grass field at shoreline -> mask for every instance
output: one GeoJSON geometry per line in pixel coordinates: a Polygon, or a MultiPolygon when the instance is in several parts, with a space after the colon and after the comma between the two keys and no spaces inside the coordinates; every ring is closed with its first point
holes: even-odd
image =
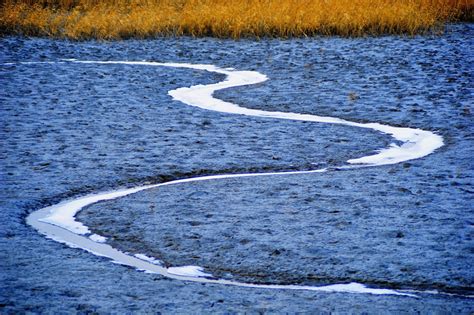
{"type": "Polygon", "coordinates": [[[1,5],[0,14],[0,33],[5,34],[20,34],[30,36],[45,36],[80,40],[93,38],[102,39],[149,38],[159,36],[176,36],[187,35],[199,37],[208,36],[227,38],[256,37],[299,37],[319,35],[364,36],[390,34],[405,34],[409,35],[441,31],[445,22],[463,20],[472,20],[474,4],[474,0],[237,0],[233,1],[215,0],[149,0],[145,1],[119,0],[100,1],[96,0],[3,0],[1,5]]]}

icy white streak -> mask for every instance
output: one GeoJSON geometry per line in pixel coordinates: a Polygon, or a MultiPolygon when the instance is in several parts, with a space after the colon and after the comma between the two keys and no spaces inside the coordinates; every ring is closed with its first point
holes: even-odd
{"type": "MultiPolygon", "coordinates": [[[[135,268],[140,271],[162,275],[173,279],[203,283],[210,283],[226,285],[231,285],[250,288],[271,289],[306,290],[324,292],[359,293],[408,296],[417,297],[412,293],[402,292],[386,289],[369,288],[362,284],[357,283],[341,284],[322,286],[280,285],[264,285],[238,282],[213,278],[210,274],[204,273],[200,267],[194,266],[174,267],[166,268],[161,265],[159,260],[140,254],[134,255],[122,252],[105,243],[95,242],[84,235],[71,231],[65,226],[60,225],[58,221],[56,224],[45,223],[43,219],[56,211],[60,207],[56,206],[50,206],[34,212],[27,217],[27,223],[31,225],[48,238],[67,245],[73,248],[79,248],[87,251],[95,255],[109,258],[115,263],[135,268]]],[[[113,193],[106,193],[87,196],[92,203],[91,204],[100,200],[110,200],[109,196],[113,193]]],[[[68,206],[66,201],[62,206],[68,206]]],[[[153,187],[148,185],[145,189],[153,187]]]]}
{"type": "Polygon", "coordinates": [[[200,85],[180,88],[168,92],[173,98],[186,104],[208,110],[232,114],[238,114],[250,116],[335,124],[337,124],[370,129],[391,135],[396,140],[402,142],[401,146],[394,143],[388,148],[382,149],[376,154],[346,161],[351,164],[361,164],[373,166],[394,164],[423,157],[444,145],[442,137],[431,132],[419,129],[411,128],[395,127],[378,123],[358,123],[338,118],[297,113],[259,110],[245,108],[233,103],[223,101],[212,96],[215,91],[227,88],[260,83],[267,80],[267,76],[254,71],[238,71],[231,68],[222,69],[212,65],[201,65],[170,63],[161,63],[141,61],[71,61],[85,63],[118,64],[160,66],[196,69],[223,74],[227,76],[225,80],[216,84],[200,85]]]}
{"type": "Polygon", "coordinates": [[[199,266],[183,266],[181,267],[170,267],[166,270],[171,274],[172,274],[180,276],[199,277],[210,278],[214,277],[210,274],[204,272],[204,268],[203,268],[199,266]]]}
{"type": "MultiPolygon", "coordinates": [[[[380,294],[387,294],[413,296],[412,294],[388,289],[375,289],[356,283],[321,286],[279,285],[259,285],[212,278],[210,274],[204,273],[202,267],[190,266],[163,268],[158,260],[139,254],[134,256],[121,252],[102,242],[105,238],[95,234],[91,237],[89,229],[81,223],[75,220],[75,215],[86,206],[102,201],[115,199],[141,191],[167,185],[173,185],[206,180],[221,180],[232,178],[302,174],[325,172],[326,168],[319,170],[270,173],[217,175],[177,180],[164,183],[95,194],[60,203],[34,212],[27,218],[27,222],[49,238],[73,247],[78,247],[100,256],[108,257],[116,263],[134,267],[145,272],[157,273],[171,278],[192,281],[233,285],[256,288],[281,289],[380,294]]],[[[424,157],[443,145],[442,138],[434,133],[418,129],[394,127],[377,123],[357,123],[337,118],[295,113],[268,111],[244,108],[237,105],[214,98],[213,93],[218,90],[227,88],[260,83],[268,79],[265,75],[252,71],[239,71],[229,68],[224,69],[211,65],[202,65],[137,61],[87,61],[67,60],[68,62],[98,64],[118,64],[183,68],[202,70],[226,75],[226,79],[219,83],[180,88],[169,92],[173,99],[194,107],[226,113],[260,117],[338,124],[375,130],[388,134],[401,143],[401,145],[392,144],[389,148],[382,149],[376,154],[349,160],[348,164],[358,164],[366,166],[387,165],[424,157]]]]}

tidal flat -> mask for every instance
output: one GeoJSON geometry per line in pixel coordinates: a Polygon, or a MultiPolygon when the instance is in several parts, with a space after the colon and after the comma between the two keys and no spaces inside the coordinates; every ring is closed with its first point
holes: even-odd
{"type": "Polygon", "coordinates": [[[44,312],[65,311],[128,312],[139,311],[186,312],[290,312],[294,311],[394,313],[429,312],[472,313],[474,300],[460,295],[473,295],[473,151],[473,89],[472,24],[454,24],[441,36],[342,38],[273,39],[260,41],[181,38],[111,42],[90,41],[84,42],[16,37],[1,38],[1,175],[2,265],[0,303],[5,313],[21,311],[44,312]],[[78,214],[78,219],[120,250],[156,257],[169,266],[199,265],[218,277],[258,283],[296,283],[312,285],[356,281],[372,285],[406,289],[435,289],[459,295],[420,294],[419,298],[244,288],[175,281],[111,263],[106,259],[47,240],[24,222],[27,215],[38,208],[85,194],[202,175],[303,170],[341,166],[346,160],[370,154],[390,145],[389,136],[362,129],[336,125],[266,119],[204,111],[172,100],[167,91],[181,87],[222,81],[223,76],[198,70],[69,63],[61,59],[87,60],[138,60],[211,64],[261,72],[270,79],[258,85],[217,91],[215,97],[250,108],[303,113],[431,130],[444,138],[445,145],[425,158],[395,165],[315,174],[225,180],[162,188],[92,205],[78,214]],[[55,63],[25,64],[42,60],[55,63]]]}

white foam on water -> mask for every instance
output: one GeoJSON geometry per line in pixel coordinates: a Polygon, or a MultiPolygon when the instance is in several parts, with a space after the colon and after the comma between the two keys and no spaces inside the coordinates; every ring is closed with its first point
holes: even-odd
{"type": "MultiPolygon", "coordinates": [[[[264,285],[238,282],[220,279],[212,279],[212,275],[204,272],[200,266],[188,266],[164,268],[159,260],[142,254],[131,255],[120,251],[102,242],[106,239],[96,234],[91,235],[88,227],[75,220],[75,215],[86,206],[102,201],[116,199],[148,189],[169,185],[184,184],[190,182],[261,176],[274,176],[319,173],[328,171],[326,168],[316,170],[245,174],[226,174],[176,180],[163,183],[88,195],[37,210],[28,216],[27,222],[47,237],[72,247],[80,248],[99,256],[108,257],[115,263],[132,267],[148,273],[156,273],[171,278],[181,280],[266,289],[308,290],[313,291],[401,295],[413,297],[415,294],[388,289],[370,288],[360,283],[336,284],[320,286],[286,285],[264,285]]],[[[163,63],[143,61],[82,61],[71,59],[62,62],[94,64],[117,64],[185,68],[219,73],[225,75],[226,79],[220,83],[179,88],[168,92],[173,99],[192,106],[229,114],[236,114],[273,119],[283,119],[344,125],[375,130],[393,136],[401,145],[392,144],[389,148],[384,148],[375,154],[349,160],[348,164],[357,164],[366,166],[387,165],[424,157],[443,145],[443,138],[431,132],[418,129],[394,127],[377,123],[357,123],[337,118],[305,114],[249,109],[214,98],[213,93],[218,90],[227,88],[260,83],[268,79],[265,75],[252,71],[238,71],[231,68],[221,68],[211,65],[176,63],[163,63]]],[[[340,168],[352,168],[348,165],[340,168]]]]}

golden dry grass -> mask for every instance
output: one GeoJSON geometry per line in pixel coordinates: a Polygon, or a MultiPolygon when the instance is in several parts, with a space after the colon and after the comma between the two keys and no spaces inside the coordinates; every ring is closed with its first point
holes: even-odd
{"type": "Polygon", "coordinates": [[[100,1],[96,0],[3,0],[0,12],[0,31],[4,34],[20,34],[38,36],[64,37],[74,39],[84,39],[93,38],[104,39],[145,38],[159,36],[178,36],[182,35],[226,37],[234,38],[247,37],[290,37],[320,35],[358,36],[388,34],[415,34],[441,30],[444,23],[462,18],[472,19],[474,0],[232,0],[147,0],[143,1],[125,0],[100,1]]]}

